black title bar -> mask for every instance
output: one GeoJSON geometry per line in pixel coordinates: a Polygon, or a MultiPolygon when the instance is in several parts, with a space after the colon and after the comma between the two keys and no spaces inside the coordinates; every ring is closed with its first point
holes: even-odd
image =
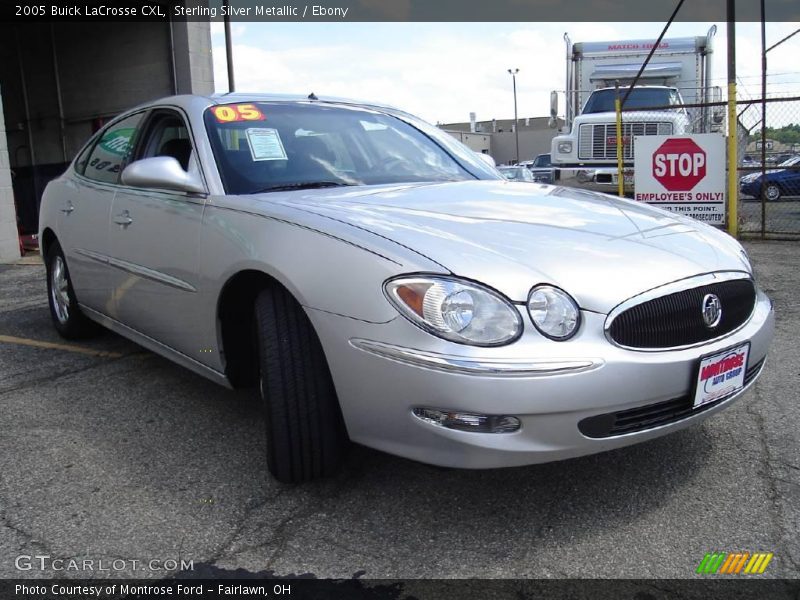
{"type": "MultiPolygon", "coordinates": [[[[0,5],[0,23],[43,22],[164,21],[168,20],[219,21],[227,14],[232,21],[272,22],[279,21],[379,22],[665,22],[675,7],[675,2],[662,0],[657,2],[640,0],[324,0],[313,2],[306,0],[287,0],[271,2],[262,0],[230,0],[227,7],[219,0],[4,0],[0,5]]],[[[684,3],[675,21],[694,22],[726,21],[726,0],[693,0],[684,3]]],[[[800,3],[795,0],[768,0],[766,20],[772,22],[800,21],[800,3]]],[[[736,21],[760,21],[759,3],[751,0],[737,0],[736,5],[736,21]]]]}
{"type": "Polygon", "coordinates": [[[800,590],[800,581],[753,578],[725,579],[709,577],[682,580],[510,580],[506,579],[486,580],[474,579],[440,580],[292,579],[160,579],[128,580],[76,579],[0,580],[0,598],[26,600],[118,600],[124,598],[214,600],[241,598],[261,598],[301,600],[438,600],[491,599],[504,600],[566,598],[573,600],[671,600],[678,597],[684,600],[764,600],[796,599],[800,590]]]}

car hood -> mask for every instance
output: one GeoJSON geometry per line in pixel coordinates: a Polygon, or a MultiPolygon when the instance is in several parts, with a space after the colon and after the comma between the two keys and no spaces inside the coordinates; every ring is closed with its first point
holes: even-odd
{"type": "Polygon", "coordinates": [[[740,245],[724,233],[679,215],[603,194],[541,184],[494,181],[474,181],[387,187],[379,186],[291,192],[268,200],[287,204],[369,231],[410,248],[445,267],[449,272],[487,284],[520,303],[526,300],[531,286],[541,283],[555,284],[573,295],[583,309],[606,312],[628,298],[668,282],[718,270],[747,270],[740,245]]]}

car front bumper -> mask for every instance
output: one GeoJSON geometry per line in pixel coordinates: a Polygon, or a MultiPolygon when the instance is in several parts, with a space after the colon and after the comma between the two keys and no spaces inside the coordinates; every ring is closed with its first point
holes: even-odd
{"type": "Polygon", "coordinates": [[[771,301],[759,290],[756,306],[750,320],[734,333],[707,344],[683,350],[648,352],[623,349],[610,343],[602,333],[606,315],[584,311],[582,329],[568,342],[552,342],[539,335],[525,316],[526,330],[519,341],[502,348],[478,348],[451,344],[423,332],[401,317],[378,325],[314,310],[308,310],[325,349],[350,438],[361,444],[426,463],[463,468],[495,468],[554,461],[613,449],[655,438],[699,422],[734,403],[759,376],[755,371],[744,389],[705,410],[693,411],[675,422],[630,433],[600,438],[584,436],[578,424],[585,419],[687,397],[692,393],[700,358],[749,341],[748,368],[764,360],[773,334],[774,318],[771,301]],[[522,428],[512,433],[480,433],[450,429],[417,418],[412,411],[420,407],[467,413],[518,417],[522,428]]]}
{"type": "MultiPolygon", "coordinates": [[[[588,167],[561,167],[554,170],[555,184],[567,187],[576,188],[615,194],[618,190],[618,167],[588,167]]],[[[623,185],[625,193],[632,193],[634,189],[633,169],[625,169],[623,185]]]]}

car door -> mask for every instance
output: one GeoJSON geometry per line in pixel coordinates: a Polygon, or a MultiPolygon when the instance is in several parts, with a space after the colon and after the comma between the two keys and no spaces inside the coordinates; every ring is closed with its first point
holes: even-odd
{"type": "MultiPolygon", "coordinates": [[[[121,186],[114,198],[109,233],[111,252],[111,283],[116,320],[172,348],[196,358],[200,350],[200,333],[197,327],[197,312],[200,283],[198,277],[198,246],[206,195],[159,189],[121,186]]],[[[148,119],[133,156],[135,160],[159,156],[170,156],[176,159],[187,172],[199,170],[191,134],[183,114],[173,109],[155,109],[148,119]]]]}
{"type": "Polygon", "coordinates": [[[108,260],[108,227],[114,195],[117,189],[121,169],[134,142],[144,114],[140,112],[111,123],[97,138],[84,149],[75,164],[75,173],[65,179],[59,195],[60,208],[59,239],[65,254],[74,290],[81,304],[105,314],[110,314],[110,286],[108,260]]]}

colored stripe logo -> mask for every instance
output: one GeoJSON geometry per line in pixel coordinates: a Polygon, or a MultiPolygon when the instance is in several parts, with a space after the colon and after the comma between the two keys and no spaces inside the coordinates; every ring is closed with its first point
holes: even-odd
{"type": "Polygon", "coordinates": [[[696,569],[696,574],[763,574],[774,555],[773,553],[760,553],[740,552],[736,553],[714,552],[712,553],[706,553],[703,559],[696,569]]]}

